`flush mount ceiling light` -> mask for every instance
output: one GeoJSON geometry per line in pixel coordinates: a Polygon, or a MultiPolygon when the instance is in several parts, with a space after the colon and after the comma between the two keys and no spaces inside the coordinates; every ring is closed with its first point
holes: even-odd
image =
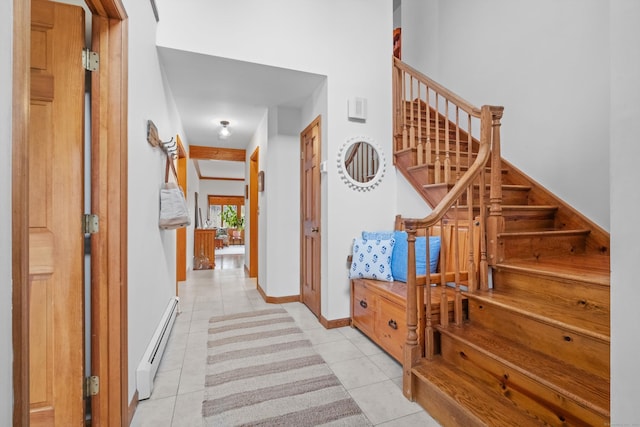
{"type": "Polygon", "coordinates": [[[229,125],[229,121],[223,120],[224,121],[220,121],[221,126],[222,126],[218,134],[220,139],[227,139],[231,134],[231,133],[228,127],[229,125]]]}

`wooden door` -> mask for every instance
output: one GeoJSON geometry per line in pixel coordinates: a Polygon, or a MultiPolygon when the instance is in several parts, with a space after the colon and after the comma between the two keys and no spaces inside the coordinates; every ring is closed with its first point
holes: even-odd
{"type": "Polygon", "coordinates": [[[316,316],[320,318],[320,251],[321,245],[320,222],[321,204],[320,191],[320,155],[321,151],[320,128],[320,117],[317,117],[301,134],[301,264],[300,268],[301,274],[301,300],[316,316]]]}
{"type": "Polygon", "coordinates": [[[31,53],[31,87],[28,150],[29,187],[29,354],[30,426],[82,426],[84,421],[83,382],[84,373],[83,234],[82,228],[83,200],[83,179],[84,81],[85,71],[82,66],[82,50],[84,46],[84,10],[80,7],[40,0],[32,0],[31,53]]]}
{"type": "Polygon", "coordinates": [[[257,186],[259,167],[259,147],[257,147],[250,157],[249,204],[249,277],[257,278],[259,265],[258,260],[259,227],[258,226],[258,184],[257,186]]]}

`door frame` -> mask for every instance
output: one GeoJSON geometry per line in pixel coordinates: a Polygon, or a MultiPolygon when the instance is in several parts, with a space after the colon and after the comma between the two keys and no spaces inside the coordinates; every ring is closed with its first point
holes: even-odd
{"type": "MultiPolygon", "coordinates": [[[[179,291],[178,282],[187,280],[187,227],[176,229],[176,295],[179,295],[179,291]]],[[[179,135],[176,135],[177,149],[178,157],[176,163],[177,178],[178,184],[182,189],[185,197],[188,195],[187,180],[187,165],[188,155],[186,151],[179,135]]]]}
{"type": "Polygon", "coordinates": [[[259,148],[258,146],[250,156],[249,179],[249,239],[249,277],[258,277],[259,260],[258,259],[259,250],[258,246],[259,240],[259,234],[258,185],[259,157],[259,148]]]}
{"type": "MultiPolygon", "coordinates": [[[[100,68],[92,77],[92,211],[100,217],[100,232],[92,236],[92,344],[92,374],[101,377],[101,392],[92,399],[92,421],[97,425],[129,425],[132,414],[128,402],[127,293],[127,146],[127,126],[128,25],[127,16],[121,0],[85,0],[92,13],[92,49],[101,55],[100,68]]],[[[29,426],[29,312],[28,167],[28,140],[30,85],[30,29],[31,9],[30,0],[13,0],[12,151],[12,295],[13,387],[14,395],[13,426],[29,426]]]]}

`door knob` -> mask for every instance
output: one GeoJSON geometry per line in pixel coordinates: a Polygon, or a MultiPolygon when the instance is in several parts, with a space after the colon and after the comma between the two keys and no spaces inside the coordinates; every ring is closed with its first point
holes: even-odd
{"type": "Polygon", "coordinates": [[[317,227],[312,227],[311,230],[311,232],[318,232],[319,230],[319,228],[317,227]]]}

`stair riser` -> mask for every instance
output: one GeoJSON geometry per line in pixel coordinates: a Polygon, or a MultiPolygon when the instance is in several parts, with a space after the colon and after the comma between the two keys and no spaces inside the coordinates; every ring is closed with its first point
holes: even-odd
{"type": "MultiPolygon", "coordinates": [[[[427,134],[428,130],[433,136],[437,131],[444,135],[447,131],[444,123],[440,123],[438,128],[433,121],[428,124],[424,122],[424,118],[418,123],[417,116],[413,121],[409,118],[407,118],[406,123],[406,128],[408,133],[412,127],[417,136],[419,130],[421,131],[423,136],[427,134]]],[[[456,131],[454,126],[450,126],[448,130],[451,139],[454,140],[458,134],[461,140],[468,140],[468,134],[462,130],[459,134],[456,131]]],[[[402,125],[395,129],[395,133],[401,133],[404,131],[404,127],[402,125]]]]}
{"type": "MultiPolygon", "coordinates": [[[[467,165],[467,161],[468,147],[466,142],[461,142],[459,148],[458,148],[454,139],[451,139],[447,150],[447,145],[443,138],[441,138],[437,147],[442,158],[444,158],[448,150],[452,161],[456,156],[457,149],[459,151],[462,165],[467,165]]],[[[431,140],[430,150],[432,159],[436,160],[436,147],[435,136],[431,140]]],[[[401,150],[403,141],[402,135],[397,135],[395,139],[396,147],[401,150]]],[[[426,157],[427,145],[426,138],[423,137],[422,144],[426,157]]],[[[415,144],[415,148],[417,149],[420,142],[417,134],[416,133],[415,144]]],[[[411,147],[411,141],[408,136],[407,143],[407,148],[411,147]]],[[[413,166],[413,164],[407,166],[413,166]]]]}
{"type": "Polygon", "coordinates": [[[494,289],[507,290],[515,290],[532,294],[536,299],[545,300],[551,303],[564,307],[568,310],[574,310],[587,313],[592,320],[601,319],[601,323],[608,325],[610,321],[610,296],[609,287],[591,283],[565,279],[550,275],[537,275],[533,273],[497,268],[493,272],[494,289]]]}
{"type": "Polygon", "coordinates": [[[579,425],[604,425],[608,418],[576,402],[567,394],[561,394],[532,379],[531,375],[525,374],[499,362],[494,357],[456,340],[447,334],[441,334],[442,355],[445,359],[487,386],[502,394],[522,410],[552,426],[579,425]]]}
{"type": "Polygon", "coordinates": [[[561,236],[539,236],[505,237],[499,238],[499,257],[498,262],[502,262],[510,259],[519,259],[538,258],[548,256],[559,256],[585,253],[586,239],[584,235],[563,235],[561,236]]]}
{"type": "MultiPolygon", "coordinates": [[[[503,189],[502,194],[502,205],[514,205],[523,206],[528,204],[528,195],[527,191],[517,190],[503,189]]],[[[473,192],[473,197],[472,204],[478,204],[479,196],[479,189],[475,188],[473,192]]],[[[489,192],[485,193],[485,203],[488,207],[489,203],[489,192]]],[[[468,204],[466,194],[466,192],[462,199],[461,204],[468,204]]],[[[545,224],[549,224],[548,220],[546,220],[545,224]]],[[[553,224],[553,220],[551,220],[550,224],[553,224]]]]}
{"type": "Polygon", "coordinates": [[[552,355],[579,368],[605,378],[609,378],[610,369],[609,364],[609,343],[554,326],[504,309],[500,307],[470,299],[469,304],[469,320],[478,325],[493,330],[498,334],[530,348],[552,355]]]}
{"type": "Polygon", "coordinates": [[[516,232],[538,230],[546,230],[553,229],[554,225],[554,218],[526,218],[511,219],[505,216],[505,232],[516,232]]]}
{"type": "Polygon", "coordinates": [[[443,426],[487,427],[485,423],[465,411],[465,408],[457,404],[444,394],[441,389],[429,383],[421,381],[418,379],[414,378],[414,394],[417,403],[421,405],[429,414],[443,426]]]}

